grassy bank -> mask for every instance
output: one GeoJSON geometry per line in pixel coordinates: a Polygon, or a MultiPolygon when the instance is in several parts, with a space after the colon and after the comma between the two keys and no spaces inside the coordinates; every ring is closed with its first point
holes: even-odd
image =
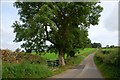
{"type": "Polygon", "coordinates": [[[2,73],[3,71],[2,76],[4,78],[46,78],[52,76],[56,74],[58,74],[66,70],[74,67],[79,64],[80,64],[80,63],[83,59],[94,51],[94,49],[90,49],[86,48],[88,49],[80,50],[79,55],[78,53],[75,57],[71,57],[67,59],[66,60],[66,65],[62,67],[48,67],[46,61],[46,57],[50,59],[56,59],[56,53],[55,55],[51,54],[46,54],[46,56],[42,57],[40,55],[34,54],[20,53],[14,52],[7,50],[1,50],[0,53],[2,56],[2,73]]]}
{"type": "Polygon", "coordinates": [[[2,55],[2,73],[3,71],[2,76],[2,78],[44,78],[48,77],[52,75],[52,71],[50,70],[46,64],[45,60],[38,55],[36,55],[21,53],[13,52],[9,50],[0,50],[0,55],[2,55]]]}
{"type": "Polygon", "coordinates": [[[44,78],[48,77],[52,75],[52,73],[46,65],[32,64],[31,64],[27,62],[25,63],[17,64],[3,63],[2,69],[3,71],[2,77],[5,78],[44,78]]]}
{"type": "Polygon", "coordinates": [[[102,53],[102,50],[100,50],[96,53],[94,59],[95,63],[100,71],[101,71],[102,75],[106,78],[109,78],[111,80],[118,80],[119,77],[120,79],[120,75],[119,62],[119,55],[120,55],[118,51],[118,49],[114,49],[116,48],[112,49],[103,49],[103,50],[107,50],[108,51],[109,50],[109,53],[104,53],[106,54],[102,53]]]}

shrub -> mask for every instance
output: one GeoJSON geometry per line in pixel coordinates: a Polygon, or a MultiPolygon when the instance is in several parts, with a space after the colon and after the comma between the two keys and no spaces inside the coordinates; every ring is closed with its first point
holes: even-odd
{"type": "Polygon", "coordinates": [[[111,80],[119,80],[120,76],[120,71],[119,67],[120,61],[119,62],[120,58],[120,52],[119,54],[118,49],[115,49],[111,50],[109,54],[102,54],[104,53],[100,54],[102,52],[98,51],[97,54],[96,53],[94,59],[96,66],[97,64],[98,69],[100,70],[102,74],[105,78],[109,78],[111,80]],[[102,61],[104,62],[101,62],[102,61]]]}
{"type": "Polygon", "coordinates": [[[104,63],[107,64],[119,64],[117,63],[119,58],[118,50],[116,48],[115,50],[111,50],[109,54],[105,54],[104,56],[105,58],[104,59],[104,63]]]}
{"type": "Polygon", "coordinates": [[[119,58],[120,59],[119,55],[120,55],[118,51],[118,49],[112,49],[114,50],[109,50],[108,52],[108,50],[104,52],[106,53],[102,53],[103,51],[102,52],[98,51],[96,55],[95,55],[99,61],[104,63],[107,64],[115,65],[118,64],[116,65],[120,64],[119,58]]]}
{"type": "Polygon", "coordinates": [[[95,55],[97,59],[101,62],[103,62],[104,58],[104,57],[103,53],[99,52],[98,51],[95,55]]]}
{"type": "Polygon", "coordinates": [[[109,54],[110,52],[110,50],[102,50],[102,53],[105,54],[109,54]]]}
{"type": "Polygon", "coordinates": [[[52,73],[48,68],[46,65],[32,64],[28,63],[30,62],[24,62],[26,63],[18,64],[13,64],[7,63],[3,63],[2,69],[3,73],[2,77],[5,78],[45,78],[52,75],[52,73]]]}

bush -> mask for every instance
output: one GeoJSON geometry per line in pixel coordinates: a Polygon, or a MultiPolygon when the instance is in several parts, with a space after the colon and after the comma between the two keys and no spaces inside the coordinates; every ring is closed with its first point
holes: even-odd
{"type": "Polygon", "coordinates": [[[99,52],[98,51],[95,55],[97,59],[101,62],[103,62],[104,58],[104,57],[103,53],[99,52]]]}
{"type": "Polygon", "coordinates": [[[110,50],[102,50],[102,53],[105,54],[109,54],[110,52],[110,50]]]}
{"type": "Polygon", "coordinates": [[[52,75],[52,73],[48,68],[46,65],[32,64],[28,63],[30,62],[24,62],[26,63],[18,64],[13,64],[7,63],[3,63],[2,69],[3,73],[2,77],[5,78],[45,78],[52,75]]]}
{"type": "Polygon", "coordinates": [[[104,61],[102,61],[106,64],[115,64],[113,65],[117,64],[119,63],[117,63],[119,58],[117,57],[119,56],[118,51],[116,48],[115,50],[111,50],[109,54],[105,54],[104,57],[104,61]]]}
{"type": "Polygon", "coordinates": [[[95,56],[94,58],[95,64],[96,64],[98,69],[99,69],[102,74],[104,78],[107,78],[104,80],[107,80],[108,77],[108,80],[119,80],[120,76],[119,73],[120,75],[120,69],[119,68],[114,66],[115,65],[107,65],[103,63],[99,62],[99,61],[95,56]]]}
{"type": "Polygon", "coordinates": [[[112,49],[114,50],[109,50],[108,52],[108,50],[104,52],[106,53],[102,53],[103,51],[102,52],[98,51],[99,52],[95,55],[99,61],[105,63],[105,64],[109,64],[113,65],[120,64],[119,59],[120,59],[119,56],[120,55],[118,51],[118,49],[112,49]]]}
{"type": "Polygon", "coordinates": [[[97,55],[96,53],[94,59],[96,66],[97,64],[98,69],[100,70],[102,74],[105,78],[109,78],[111,80],[119,80],[120,76],[120,70],[118,64],[119,61],[118,61],[120,58],[116,57],[118,56],[117,52],[118,54],[118,50],[114,50],[109,53],[111,54],[100,54],[100,52],[97,52],[97,55]],[[104,60],[101,60],[102,59],[104,60]]]}

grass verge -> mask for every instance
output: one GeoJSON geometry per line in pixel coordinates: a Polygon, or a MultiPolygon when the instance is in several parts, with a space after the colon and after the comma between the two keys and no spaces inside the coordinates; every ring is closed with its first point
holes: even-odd
{"type": "MultiPolygon", "coordinates": [[[[40,55],[35,54],[37,55],[23,53],[13,52],[9,50],[0,50],[0,55],[2,55],[2,62],[1,60],[2,64],[2,78],[9,78],[7,79],[13,78],[11,79],[15,78],[44,78],[48,77],[52,75],[52,72],[46,64],[46,63],[45,59],[41,58],[40,55]]],[[[19,79],[15,79],[17,80],[19,79]]]]}
{"type": "MultiPolygon", "coordinates": [[[[109,63],[107,62],[106,64],[106,61],[105,61],[107,57],[109,57],[109,55],[106,56],[106,54],[102,54],[101,51],[99,51],[95,54],[94,59],[94,61],[97,67],[100,71],[103,77],[107,79],[105,80],[109,79],[110,80],[119,80],[120,76],[120,68],[119,70],[118,65],[107,64],[109,63]],[[100,56],[102,58],[99,58],[100,56]],[[99,54],[99,57],[98,56],[99,54]],[[102,59],[102,60],[101,61],[101,59],[102,59]]],[[[110,60],[114,60],[111,58],[108,59],[110,60]]],[[[108,60],[107,59],[107,61],[108,61],[108,60]]]]}
{"type": "Polygon", "coordinates": [[[19,54],[15,52],[7,51],[5,50],[1,51],[2,55],[3,55],[2,60],[3,60],[2,63],[3,63],[2,68],[3,73],[2,76],[4,78],[46,78],[53,75],[58,74],[66,70],[74,67],[79,64],[80,64],[80,63],[83,59],[94,51],[93,49],[88,49],[90,50],[87,50],[83,52],[82,52],[78,55],[77,55],[74,57],[72,57],[68,59],[67,60],[66,66],[60,67],[56,67],[55,69],[55,67],[51,70],[50,71],[51,67],[50,69],[47,65],[46,66],[44,61],[39,55],[25,54],[19,53],[19,54]]]}

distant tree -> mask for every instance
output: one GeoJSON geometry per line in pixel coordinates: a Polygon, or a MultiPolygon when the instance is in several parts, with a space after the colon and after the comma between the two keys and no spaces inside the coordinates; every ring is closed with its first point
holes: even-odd
{"type": "Polygon", "coordinates": [[[14,32],[16,33],[16,36],[14,41],[18,42],[23,41],[25,41],[25,43],[23,43],[21,47],[24,48],[28,52],[32,52],[30,51],[35,50],[37,53],[42,51],[47,47],[56,49],[59,53],[59,63],[61,66],[65,65],[64,57],[65,53],[69,53],[69,52],[77,47],[84,47],[87,37],[87,29],[88,29],[90,25],[97,25],[99,20],[100,14],[102,12],[103,8],[96,2],[87,2],[89,3],[83,2],[78,2],[80,3],[74,2],[40,2],[34,3],[24,2],[20,1],[22,2],[16,2],[15,1],[14,6],[19,9],[20,21],[21,19],[22,23],[21,25],[20,22],[16,21],[15,22],[12,27],[14,28],[14,32]],[[46,40],[47,41],[51,42],[51,46],[49,46],[46,44],[46,40]]]}
{"type": "Polygon", "coordinates": [[[114,48],[116,46],[112,45],[111,44],[110,48],[114,48]]]}
{"type": "Polygon", "coordinates": [[[18,48],[14,51],[16,52],[20,52],[21,50],[22,49],[18,48]]]}
{"type": "Polygon", "coordinates": [[[101,48],[102,47],[101,43],[92,43],[92,48],[101,48]]]}
{"type": "Polygon", "coordinates": [[[106,45],[106,48],[109,48],[109,45],[106,45]]]}

